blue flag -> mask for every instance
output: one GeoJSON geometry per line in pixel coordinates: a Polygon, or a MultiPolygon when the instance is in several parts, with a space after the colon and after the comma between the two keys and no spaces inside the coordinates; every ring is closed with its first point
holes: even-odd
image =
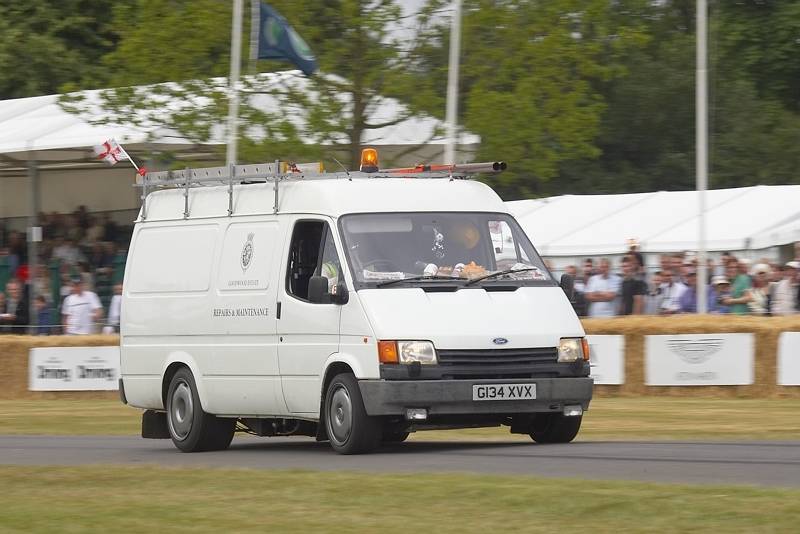
{"type": "Polygon", "coordinates": [[[273,59],[290,61],[308,77],[317,69],[316,59],[307,43],[301,38],[281,15],[270,6],[262,2],[260,6],[260,17],[257,59],[273,59]]]}

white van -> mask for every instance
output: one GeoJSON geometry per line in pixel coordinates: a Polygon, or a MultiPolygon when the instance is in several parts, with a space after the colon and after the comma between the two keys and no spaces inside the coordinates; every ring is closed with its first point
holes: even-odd
{"type": "Polygon", "coordinates": [[[305,435],[328,441],[337,453],[364,453],[384,442],[400,442],[416,430],[505,425],[542,443],[572,441],[592,396],[588,348],[581,325],[565,292],[571,293],[570,280],[554,281],[527,236],[496,194],[485,184],[461,178],[457,167],[446,172],[409,174],[392,171],[326,174],[283,173],[278,163],[146,174],[143,205],[134,230],[125,273],[121,326],[121,398],[128,405],[144,409],[142,437],[169,438],[183,451],[226,449],[237,431],[266,436],[305,435]]]}

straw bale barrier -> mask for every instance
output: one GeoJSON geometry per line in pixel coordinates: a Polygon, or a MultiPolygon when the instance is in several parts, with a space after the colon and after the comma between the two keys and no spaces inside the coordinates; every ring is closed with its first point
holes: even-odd
{"type": "Polygon", "coordinates": [[[112,399],[119,398],[118,391],[28,391],[28,364],[30,349],[38,347],[68,347],[111,346],[119,345],[119,337],[115,335],[69,336],[33,336],[1,335],[0,340],[0,400],[7,400],[81,398],[86,399],[112,399]]]}
{"type": "Polygon", "coordinates": [[[587,334],[623,335],[625,339],[625,384],[618,386],[595,386],[595,392],[601,396],[657,396],[742,397],[753,398],[776,397],[789,397],[800,398],[800,387],[778,386],[776,369],[778,338],[783,331],[800,332],[800,315],[784,317],[759,317],[720,315],[677,315],[673,316],[645,316],[583,319],[583,325],[587,334]],[[644,339],[646,335],[674,334],[693,334],[697,333],[754,333],[755,351],[755,384],[743,386],[645,386],[644,381],[644,339]]]}
{"type": "MultiPolygon", "coordinates": [[[[587,334],[623,335],[625,339],[625,384],[618,386],[595,386],[597,396],[642,396],[745,397],[749,398],[782,397],[800,398],[800,387],[777,386],[776,367],[778,336],[785,331],[800,332],[800,315],[789,317],[747,317],[708,315],[681,315],[666,317],[646,316],[584,319],[583,324],[587,334]],[[645,386],[644,381],[644,335],[687,334],[693,333],[753,333],[755,340],[755,384],[744,386],[645,386]]],[[[28,360],[30,349],[36,347],[107,346],[119,345],[119,336],[7,336],[0,336],[0,399],[95,398],[118,398],[116,391],[34,392],[28,391],[28,360]]]]}

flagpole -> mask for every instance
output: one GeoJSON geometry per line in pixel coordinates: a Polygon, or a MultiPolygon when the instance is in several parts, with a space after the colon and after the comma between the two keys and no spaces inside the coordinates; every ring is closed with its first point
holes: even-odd
{"type": "Polygon", "coordinates": [[[454,0],[454,12],[451,26],[447,94],[446,111],[447,143],[445,147],[444,164],[456,164],[456,155],[455,146],[456,142],[457,128],[458,82],[459,67],[461,22],[461,10],[462,4],[461,0],[454,0]]]}
{"type": "Polygon", "coordinates": [[[249,65],[250,74],[256,74],[257,70],[258,47],[260,23],[260,0],[250,0],[251,8],[250,50],[249,65]]]}
{"type": "Polygon", "coordinates": [[[707,279],[705,207],[708,172],[707,154],[708,142],[707,117],[707,5],[706,0],[697,0],[696,33],[696,127],[696,185],[698,196],[698,268],[696,288],[697,292],[697,313],[707,313],[708,308],[707,297],[707,279]]]}
{"type": "Polygon", "coordinates": [[[239,101],[238,86],[240,74],[241,52],[242,19],[243,11],[243,0],[234,0],[232,22],[231,47],[231,55],[229,85],[229,94],[228,135],[226,157],[226,164],[231,165],[236,163],[237,152],[238,118],[238,111],[239,101]]]}

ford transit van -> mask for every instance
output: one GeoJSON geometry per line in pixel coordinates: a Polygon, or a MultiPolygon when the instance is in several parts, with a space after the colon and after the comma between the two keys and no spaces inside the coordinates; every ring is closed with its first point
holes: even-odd
{"type": "MultiPolygon", "coordinates": [[[[121,396],[128,405],[143,409],[143,437],[170,438],[181,451],[226,449],[237,431],[264,436],[307,435],[329,443],[340,454],[364,453],[386,442],[401,442],[413,431],[503,425],[540,443],[569,442],[576,436],[592,395],[588,347],[582,327],[570,304],[571,281],[556,282],[520,226],[491,187],[458,174],[460,169],[337,173],[305,173],[278,163],[145,174],[143,205],[135,225],[125,273],[121,325],[121,396]]],[[[503,165],[471,165],[468,170],[494,170],[503,165]]]]}

